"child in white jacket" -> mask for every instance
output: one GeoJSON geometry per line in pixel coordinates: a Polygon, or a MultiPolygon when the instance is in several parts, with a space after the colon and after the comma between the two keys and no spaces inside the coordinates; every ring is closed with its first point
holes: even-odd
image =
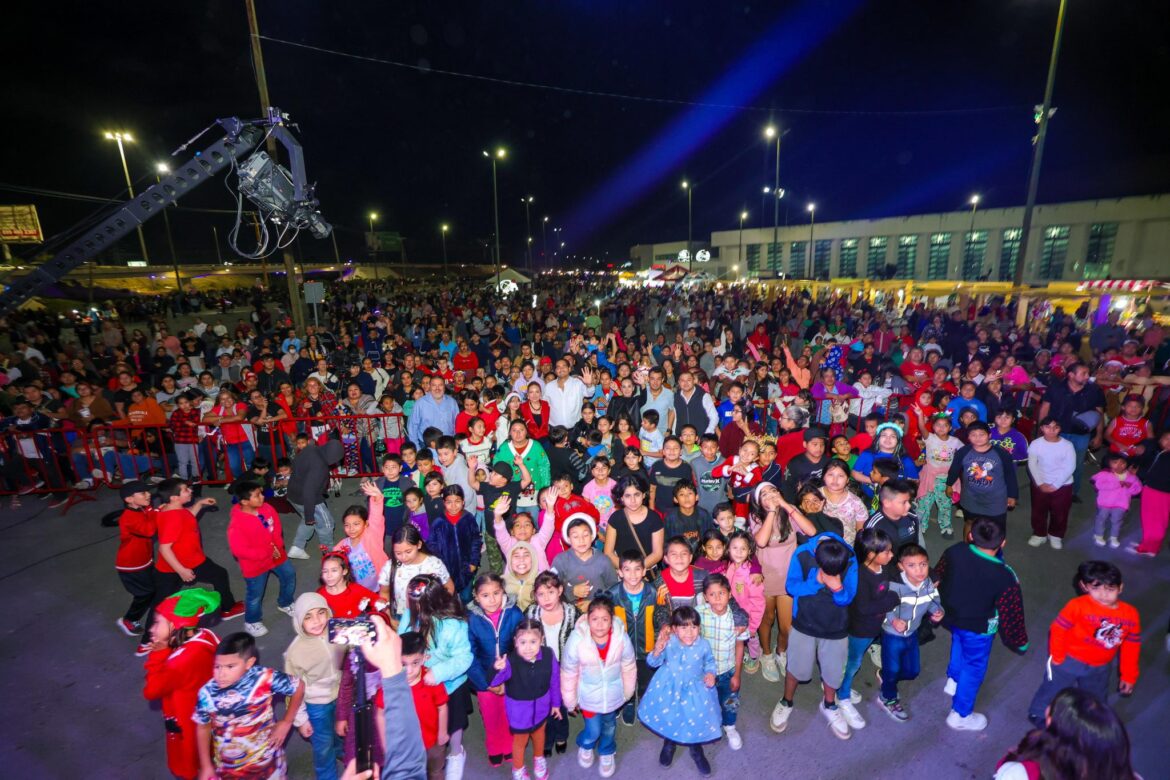
{"type": "Polygon", "coordinates": [[[577,739],[579,765],[584,768],[592,767],[595,747],[600,758],[599,775],[608,779],[615,773],[615,735],[618,712],[635,691],[637,672],[634,649],[620,620],[615,620],[613,602],[606,596],[599,596],[591,601],[584,616],[580,618],[561,655],[561,689],[563,704],[569,710],[579,707],[584,719],[584,727],[577,739]]]}

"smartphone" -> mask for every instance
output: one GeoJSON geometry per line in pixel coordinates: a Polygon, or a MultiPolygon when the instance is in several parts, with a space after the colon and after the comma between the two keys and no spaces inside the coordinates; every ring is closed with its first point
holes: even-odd
{"type": "Polygon", "coordinates": [[[376,642],[377,632],[371,618],[367,617],[349,618],[330,618],[327,623],[328,641],[333,644],[343,645],[352,647],[371,646],[376,642]]]}

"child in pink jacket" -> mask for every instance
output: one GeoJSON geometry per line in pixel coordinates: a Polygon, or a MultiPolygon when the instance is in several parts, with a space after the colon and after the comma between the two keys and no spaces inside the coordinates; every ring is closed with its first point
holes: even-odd
{"type": "Polygon", "coordinates": [[[542,522],[538,531],[535,526],[535,522],[530,513],[525,512],[517,513],[512,517],[510,530],[504,518],[512,504],[509,497],[504,494],[495,503],[493,525],[495,536],[505,560],[517,543],[526,542],[533,548],[535,574],[548,570],[550,566],[547,558],[546,549],[556,525],[552,512],[539,511],[542,522]]]}
{"type": "Polygon", "coordinates": [[[762,651],[758,635],[758,631],[765,609],[764,585],[759,566],[754,557],[754,544],[751,535],[744,531],[738,530],[731,534],[728,540],[728,565],[725,573],[731,586],[732,595],[738,605],[748,614],[751,636],[747,644],[748,658],[744,659],[745,672],[753,673],[758,668],[762,651]]]}
{"type": "Polygon", "coordinates": [[[358,505],[349,506],[343,513],[342,524],[345,536],[333,549],[344,552],[348,557],[349,565],[354,581],[376,593],[378,589],[378,574],[389,560],[384,547],[384,535],[385,523],[383,507],[384,499],[381,491],[372,480],[365,480],[360,488],[368,498],[368,510],[358,505]]]}
{"type": "Polygon", "coordinates": [[[1121,525],[1128,510],[1133,496],[1138,495],[1142,490],[1142,483],[1129,469],[1129,460],[1123,455],[1110,452],[1105,456],[1102,470],[1090,478],[1097,490],[1097,510],[1094,521],[1094,542],[1098,547],[1106,544],[1105,532],[1107,525],[1110,532],[1108,544],[1114,548],[1118,548],[1121,525]]]}

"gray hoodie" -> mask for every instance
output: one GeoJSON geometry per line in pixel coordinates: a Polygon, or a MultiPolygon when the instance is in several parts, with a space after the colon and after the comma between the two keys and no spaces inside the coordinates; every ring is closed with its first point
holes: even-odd
{"type": "Polygon", "coordinates": [[[899,604],[885,616],[882,627],[885,632],[903,637],[914,635],[926,614],[934,614],[942,611],[939,594],[929,576],[917,587],[912,586],[907,580],[904,572],[899,578],[890,582],[890,591],[897,594],[901,599],[899,604]],[[894,619],[901,619],[907,622],[906,631],[896,632],[890,622],[894,619]]]}
{"type": "MultiPolygon", "coordinates": [[[[300,595],[294,603],[292,621],[297,635],[284,653],[284,672],[305,681],[305,703],[324,704],[336,700],[342,676],[341,665],[345,650],[342,646],[330,644],[326,635],[312,636],[305,633],[303,626],[305,617],[312,609],[324,609],[328,618],[332,614],[325,599],[316,592],[308,592],[300,595]]],[[[298,727],[303,721],[299,712],[296,718],[298,727]]]]}

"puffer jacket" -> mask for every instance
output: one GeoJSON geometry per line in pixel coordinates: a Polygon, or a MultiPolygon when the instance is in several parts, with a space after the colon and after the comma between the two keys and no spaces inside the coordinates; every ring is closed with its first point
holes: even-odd
{"type": "MultiPolygon", "coordinates": [[[[424,666],[433,673],[437,681],[442,682],[448,694],[454,692],[468,680],[468,672],[473,663],[473,657],[469,637],[468,622],[457,618],[440,618],[434,621],[434,628],[427,647],[428,657],[424,666]]],[[[412,631],[417,631],[418,627],[414,625],[409,607],[403,612],[398,625],[399,635],[412,631]]]]}
{"type": "MultiPolygon", "coordinates": [[[[284,671],[304,681],[305,687],[304,703],[323,704],[336,700],[342,675],[341,664],[346,648],[328,642],[327,633],[319,636],[311,636],[305,633],[303,623],[306,616],[311,609],[325,609],[328,618],[333,616],[324,597],[314,591],[300,594],[294,603],[292,619],[296,636],[290,644],[284,654],[284,671]]],[[[308,717],[303,703],[294,723],[298,726],[308,717]]]]}
{"type": "Polygon", "coordinates": [[[578,706],[585,711],[604,714],[616,711],[635,693],[637,669],[634,649],[619,618],[614,619],[610,640],[612,644],[603,662],[590,632],[587,615],[582,615],[565,646],[561,659],[561,688],[563,705],[570,710],[578,706]]]}
{"type": "Polygon", "coordinates": [[[751,581],[753,560],[739,565],[730,564],[725,574],[730,584],[735,603],[749,615],[749,630],[754,631],[760,627],[765,609],[764,587],[762,583],[757,585],[751,581]]]}
{"type": "Polygon", "coordinates": [[[487,615],[474,601],[468,607],[468,630],[473,660],[468,672],[468,676],[474,689],[478,691],[486,691],[496,673],[494,665],[498,657],[505,656],[513,649],[513,638],[516,628],[523,618],[523,614],[516,606],[514,597],[508,595],[505,600],[498,627],[494,625],[487,615]]]}

